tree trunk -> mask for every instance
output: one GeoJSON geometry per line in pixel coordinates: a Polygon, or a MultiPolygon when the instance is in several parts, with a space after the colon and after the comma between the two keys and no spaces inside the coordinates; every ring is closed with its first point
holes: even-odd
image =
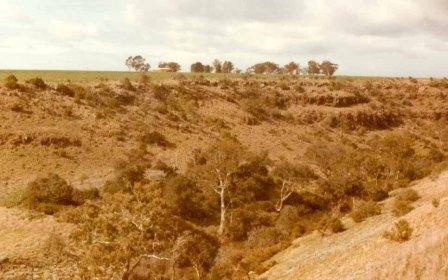
{"type": "Polygon", "coordinates": [[[225,188],[221,188],[220,193],[220,211],[221,209],[220,218],[220,223],[219,227],[218,234],[221,235],[223,234],[224,230],[226,215],[225,195],[225,188]]]}

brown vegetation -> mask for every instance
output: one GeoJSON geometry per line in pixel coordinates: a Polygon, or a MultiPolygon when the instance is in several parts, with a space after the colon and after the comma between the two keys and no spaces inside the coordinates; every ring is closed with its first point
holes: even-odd
{"type": "MultiPolygon", "coordinates": [[[[138,84],[129,80],[91,84],[62,83],[43,87],[37,78],[25,92],[20,92],[17,81],[10,77],[1,89],[1,104],[7,104],[1,115],[5,121],[0,130],[0,142],[10,158],[1,164],[15,181],[27,175],[31,182],[24,191],[20,206],[57,216],[58,220],[72,224],[74,229],[68,241],[75,247],[73,260],[81,277],[107,279],[116,278],[133,279],[137,276],[182,279],[244,279],[251,271],[264,272],[271,264],[263,262],[289,245],[293,239],[317,230],[327,234],[344,233],[346,214],[358,223],[382,212],[380,201],[387,198],[389,193],[429,174],[445,160],[448,149],[446,119],[428,117],[435,111],[441,112],[447,104],[435,82],[383,79],[368,81],[315,78],[298,78],[288,74],[277,78],[242,75],[236,78],[213,79],[202,76],[193,77],[179,76],[169,81],[155,82],[146,76],[138,84]],[[58,174],[31,181],[50,167],[58,174]],[[79,178],[82,173],[88,178],[84,185],[79,178]],[[422,85],[427,85],[424,95],[417,88],[422,85]],[[14,113],[9,109],[15,104],[17,108],[14,113]]],[[[418,197],[411,189],[397,193],[393,212],[402,215],[418,197]]],[[[279,67],[273,62],[256,66],[253,71],[275,72],[279,67]]],[[[206,65],[193,64],[195,71],[206,72],[206,65]]],[[[299,65],[287,64],[288,72],[298,71],[299,65]]],[[[220,71],[227,73],[232,66],[223,62],[220,71]]]]}
{"type": "Polygon", "coordinates": [[[395,223],[394,227],[389,231],[384,232],[383,237],[389,239],[393,241],[400,242],[408,241],[409,240],[411,236],[413,231],[409,224],[410,223],[405,220],[399,220],[399,221],[395,223]]]}

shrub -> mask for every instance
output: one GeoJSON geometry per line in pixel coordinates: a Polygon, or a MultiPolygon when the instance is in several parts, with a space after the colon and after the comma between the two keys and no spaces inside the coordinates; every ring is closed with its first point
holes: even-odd
{"type": "Polygon", "coordinates": [[[182,175],[178,175],[167,181],[164,190],[164,194],[165,200],[169,203],[172,208],[174,213],[186,219],[202,219],[211,215],[215,212],[207,206],[206,198],[205,197],[201,190],[194,181],[182,175]]]}
{"type": "Polygon", "coordinates": [[[390,240],[398,242],[403,242],[409,240],[412,234],[413,230],[410,226],[409,222],[405,220],[399,220],[399,221],[395,223],[394,227],[389,231],[387,231],[383,233],[383,237],[390,240]]]}
{"type": "Polygon", "coordinates": [[[66,85],[62,84],[58,84],[58,86],[56,88],[56,92],[64,96],[74,97],[75,96],[75,92],[69,87],[66,85]]]}
{"type": "Polygon", "coordinates": [[[170,89],[168,86],[164,85],[153,85],[152,88],[153,93],[155,98],[160,101],[166,101],[167,98],[170,93],[170,89]]]}
{"type": "Polygon", "coordinates": [[[392,213],[397,217],[402,216],[408,213],[414,209],[411,204],[411,201],[405,200],[403,200],[395,198],[393,205],[392,213]]]}
{"type": "Polygon", "coordinates": [[[43,252],[45,257],[49,260],[53,261],[58,262],[62,261],[62,258],[65,252],[67,244],[61,236],[53,232],[48,237],[44,242],[43,245],[43,252]]]}
{"type": "Polygon", "coordinates": [[[254,228],[266,226],[271,226],[272,222],[271,218],[267,212],[261,211],[253,209],[245,209],[239,208],[237,209],[232,209],[229,214],[229,218],[225,228],[225,236],[231,241],[241,241],[247,238],[248,233],[254,228]]]}
{"type": "Polygon", "coordinates": [[[117,178],[129,183],[132,185],[143,180],[144,178],[144,173],[146,169],[146,166],[138,164],[127,162],[122,162],[117,164],[116,170],[117,174],[117,178]]]}
{"type": "Polygon", "coordinates": [[[306,91],[304,87],[300,85],[296,85],[295,87],[294,85],[294,90],[299,93],[305,93],[306,91]]]}
{"type": "Polygon", "coordinates": [[[13,75],[9,75],[4,79],[4,83],[5,87],[11,90],[18,89],[20,89],[20,85],[18,83],[18,79],[13,75]]]}
{"type": "Polygon", "coordinates": [[[406,189],[401,191],[397,194],[396,199],[406,201],[413,202],[419,199],[420,197],[418,193],[413,189],[406,189]]]}
{"type": "Polygon", "coordinates": [[[102,188],[102,192],[105,193],[114,194],[120,192],[129,192],[134,185],[139,182],[143,181],[145,177],[145,172],[151,165],[149,161],[145,157],[145,150],[131,149],[127,154],[127,160],[120,160],[116,163],[115,170],[115,177],[111,180],[106,181],[102,188]]]}
{"type": "Polygon", "coordinates": [[[213,264],[219,248],[219,244],[215,237],[211,236],[204,232],[199,230],[193,231],[186,231],[179,235],[174,249],[178,255],[177,261],[180,263],[184,263],[187,261],[200,272],[209,270],[213,264]]]}
{"type": "Polygon", "coordinates": [[[350,215],[352,219],[356,222],[361,222],[365,220],[367,218],[372,216],[381,214],[381,208],[379,204],[373,201],[362,201],[356,205],[350,215]]]}
{"type": "Polygon", "coordinates": [[[150,81],[150,77],[149,76],[145,74],[141,74],[139,78],[139,84],[143,85],[147,85],[150,81]]]}
{"type": "Polygon", "coordinates": [[[122,83],[122,85],[121,85],[123,89],[131,91],[135,91],[136,89],[131,82],[129,78],[125,78],[122,83]]]}
{"type": "Polygon", "coordinates": [[[298,222],[300,219],[300,213],[298,208],[289,205],[285,205],[281,210],[277,218],[276,222],[276,226],[280,229],[284,231],[289,231],[294,228],[294,227],[298,222]]]}
{"type": "Polygon", "coordinates": [[[440,202],[440,200],[435,198],[434,198],[431,203],[432,203],[433,207],[437,208],[439,206],[440,202]]]}
{"type": "Polygon", "coordinates": [[[162,102],[158,102],[154,109],[156,111],[161,114],[165,115],[169,113],[168,107],[166,103],[162,102]]]}
{"type": "Polygon", "coordinates": [[[246,99],[243,103],[243,107],[246,112],[247,112],[258,121],[263,121],[268,119],[269,115],[269,114],[266,110],[264,105],[258,100],[250,99],[246,99]]]}
{"type": "Polygon", "coordinates": [[[41,139],[40,144],[44,146],[51,146],[59,148],[63,148],[71,146],[76,147],[80,147],[82,144],[81,140],[77,138],[70,139],[69,137],[63,136],[46,136],[41,139]]]}
{"type": "Polygon", "coordinates": [[[244,279],[242,278],[248,275],[246,273],[243,277],[239,277],[236,275],[239,271],[235,271],[235,266],[240,262],[244,255],[245,251],[239,249],[232,246],[221,246],[217,259],[214,265],[211,270],[210,275],[210,280],[233,279],[244,279]]]}
{"type": "Polygon", "coordinates": [[[262,227],[252,230],[248,235],[247,246],[250,248],[258,248],[269,247],[274,245],[282,241],[284,238],[283,234],[279,230],[274,227],[262,227]]]}
{"type": "Polygon", "coordinates": [[[38,89],[42,89],[43,90],[47,88],[47,84],[45,83],[43,79],[39,78],[33,78],[28,80],[25,82],[31,84],[38,89]]]}
{"type": "MultiPolygon", "coordinates": [[[[266,271],[276,263],[270,261],[266,262],[263,261],[270,259],[279,252],[286,249],[291,243],[284,241],[276,244],[272,246],[266,247],[255,248],[249,251],[244,252],[244,255],[241,261],[241,266],[247,271],[253,271],[257,273],[257,274],[261,274],[266,271]]],[[[245,279],[240,277],[235,279],[245,279]]]]}
{"type": "Polygon", "coordinates": [[[409,75],[409,80],[412,84],[413,83],[417,84],[418,82],[418,80],[417,79],[410,76],[409,75]]]}
{"type": "Polygon", "coordinates": [[[87,99],[86,98],[88,94],[87,90],[83,87],[78,85],[72,85],[72,90],[73,88],[74,94],[75,102],[78,103],[83,99],[87,99]]]}
{"type": "Polygon", "coordinates": [[[37,203],[50,203],[68,205],[72,203],[73,187],[58,175],[51,172],[47,177],[39,178],[29,183],[26,190],[27,196],[30,201],[37,203]]]}
{"type": "Polygon", "coordinates": [[[84,203],[89,200],[94,200],[99,198],[99,190],[96,188],[89,188],[85,189],[81,189],[83,190],[75,189],[73,190],[72,197],[73,202],[74,202],[78,205],[80,205],[84,203]]]}
{"type": "Polygon", "coordinates": [[[429,156],[432,161],[437,162],[443,162],[441,161],[445,160],[445,156],[439,149],[433,148],[429,151],[429,156]]]}
{"type": "Polygon", "coordinates": [[[111,180],[107,180],[104,184],[101,191],[103,192],[101,193],[114,194],[120,192],[129,192],[130,190],[130,186],[126,184],[126,183],[123,179],[119,178],[118,178],[111,180]]]}
{"type": "Polygon", "coordinates": [[[319,228],[322,232],[326,232],[329,231],[333,233],[337,233],[341,232],[345,230],[345,228],[340,219],[336,217],[324,217],[319,224],[319,228]]]}
{"type": "Polygon", "coordinates": [[[18,82],[18,80],[15,75],[10,74],[9,76],[8,74],[7,78],[6,76],[4,80],[6,83],[7,81],[18,82]]]}
{"type": "Polygon", "coordinates": [[[39,178],[29,183],[25,191],[25,197],[24,206],[30,209],[45,213],[50,215],[57,212],[64,206],[75,204],[73,200],[73,194],[74,190],[72,186],[59,176],[56,174],[51,173],[46,177],[39,178]]]}
{"type": "Polygon", "coordinates": [[[23,105],[24,104],[19,103],[15,103],[13,104],[12,104],[10,108],[11,110],[11,111],[19,113],[25,113],[26,111],[23,105]]]}
{"type": "Polygon", "coordinates": [[[175,145],[173,144],[167,140],[165,136],[159,132],[155,131],[153,131],[148,133],[147,133],[142,136],[141,139],[142,142],[148,144],[155,144],[162,147],[171,147],[175,145]]]}
{"type": "Polygon", "coordinates": [[[412,189],[406,189],[401,191],[397,194],[393,203],[393,207],[392,211],[395,216],[401,216],[406,214],[413,210],[411,203],[419,199],[420,197],[416,191],[412,189]]]}

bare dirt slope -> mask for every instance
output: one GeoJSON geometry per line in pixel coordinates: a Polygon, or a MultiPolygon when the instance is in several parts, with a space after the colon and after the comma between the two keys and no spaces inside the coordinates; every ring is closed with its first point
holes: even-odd
{"type": "Polygon", "coordinates": [[[421,199],[414,203],[415,209],[401,218],[408,220],[414,230],[411,240],[404,243],[395,243],[382,237],[383,232],[391,228],[397,219],[392,216],[388,210],[389,200],[385,202],[384,214],[370,218],[361,224],[349,225],[351,221],[346,221],[349,229],[342,233],[322,237],[318,232],[296,240],[290,248],[275,256],[273,260],[278,263],[259,278],[264,279],[448,279],[448,265],[446,261],[448,256],[448,172],[444,172],[436,179],[427,178],[416,183],[413,187],[421,195],[421,199]],[[440,204],[436,209],[431,202],[435,198],[440,200],[440,204]]]}

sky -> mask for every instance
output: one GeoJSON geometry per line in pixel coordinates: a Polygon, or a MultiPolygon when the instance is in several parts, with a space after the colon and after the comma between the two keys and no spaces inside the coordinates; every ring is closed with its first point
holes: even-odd
{"type": "Polygon", "coordinates": [[[294,60],[304,66],[309,59],[321,61],[327,59],[340,65],[339,74],[389,76],[426,76],[443,77],[448,76],[448,0],[238,0],[19,0],[0,0],[0,69],[126,70],[124,62],[128,56],[140,54],[145,57],[154,69],[160,61],[177,61],[186,72],[193,62],[211,63],[214,58],[233,61],[238,68],[243,70],[257,62],[272,61],[282,65],[294,60]]]}

